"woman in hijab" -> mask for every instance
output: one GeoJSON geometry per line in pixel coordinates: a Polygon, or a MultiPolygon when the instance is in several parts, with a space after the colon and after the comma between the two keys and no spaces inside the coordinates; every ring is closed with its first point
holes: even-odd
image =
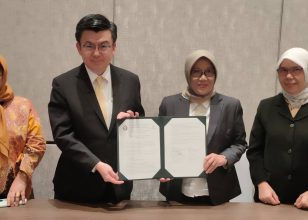
{"type": "Polygon", "coordinates": [[[0,55],[0,199],[7,199],[8,206],[17,206],[21,203],[25,203],[27,199],[33,198],[31,182],[31,179],[33,171],[38,164],[44,153],[46,148],[44,139],[42,135],[39,119],[30,101],[21,97],[15,96],[11,88],[7,83],[8,71],[7,63],[4,58],[0,55]]]}
{"type": "Polygon", "coordinates": [[[207,130],[206,139],[206,149],[207,155],[200,155],[204,160],[203,168],[206,175],[206,178],[161,179],[160,191],[167,199],[183,203],[204,204],[217,205],[226,202],[239,195],[241,191],[236,171],[234,165],[239,160],[246,149],[247,145],[245,140],[246,136],[243,120],[243,111],[239,100],[217,93],[214,88],[217,77],[217,68],[214,57],[209,51],[203,50],[198,50],[193,52],[186,58],[185,69],[185,75],[188,86],[182,93],[166,97],[163,99],[159,109],[159,116],[178,116],[182,117],[193,116],[207,116],[206,125],[207,130]]]}
{"type": "Polygon", "coordinates": [[[275,96],[261,101],[258,107],[251,133],[249,148],[246,154],[250,164],[251,177],[255,187],[255,200],[272,205],[277,205],[281,203],[286,203],[293,204],[298,208],[308,208],[308,114],[308,68],[308,51],[301,48],[292,48],[282,54],[277,64],[277,72],[280,84],[282,88],[282,92],[275,96]]]}

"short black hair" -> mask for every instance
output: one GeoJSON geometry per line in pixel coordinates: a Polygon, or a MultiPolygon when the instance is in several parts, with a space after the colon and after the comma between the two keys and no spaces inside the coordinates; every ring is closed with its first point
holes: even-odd
{"type": "Polygon", "coordinates": [[[100,14],[90,14],[85,16],[78,22],[78,23],[76,27],[75,37],[77,42],[81,42],[80,41],[82,34],[85,30],[89,30],[97,32],[105,30],[109,30],[111,32],[112,36],[113,43],[115,43],[117,39],[117,25],[107,19],[106,17],[100,14]]]}

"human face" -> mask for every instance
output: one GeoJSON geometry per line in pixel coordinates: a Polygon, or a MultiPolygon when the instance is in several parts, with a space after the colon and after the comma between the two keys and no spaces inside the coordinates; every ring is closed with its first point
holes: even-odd
{"type": "Polygon", "coordinates": [[[89,30],[87,30],[82,33],[80,41],[76,43],[77,50],[82,58],[85,65],[92,71],[97,75],[101,75],[105,71],[107,67],[111,62],[115,52],[116,44],[113,42],[111,32],[107,30],[96,32],[89,30]]]}
{"type": "Polygon", "coordinates": [[[305,75],[303,69],[298,65],[292,61],[288,59],[284,59],[281,63],[277,71],[280,84],[284,91],[293,96],[298,95],[305,87],[305,75]]]}
{"type": "Polygon", "coordinates": [[[205,96],[210,94],[213,90],[215,82],[216,76],[216,72],[213,76],[213,74],[206,74],[206,72],[213,71],[215,71],[215,69],[211,62],[208,59],[204,58],[199,58],[195,63],[191,69],[190,82],[190,86],[194,93],[199,96],[205,96]],[[196,70],[199,71],[199,70],[203,71],[204,74],[201,75],[201,77],[195,77],[191,74],[196,70]]]}

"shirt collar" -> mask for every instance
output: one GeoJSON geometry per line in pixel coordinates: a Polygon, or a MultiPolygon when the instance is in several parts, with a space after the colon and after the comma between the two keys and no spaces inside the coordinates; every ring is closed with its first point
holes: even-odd
{"type": "MultiPolygon", "coordinates": [[[[104,73],[102,74],[101,74],[108,83],[111,82],[111,78],[110,65],[108,65],[104,73]]],[[[95,80],[98,76],[98,75],[93,72],[85,65],[85,67],[86,69],[92,84],[93,84],[95,80]]]]}
{"type": "Polygon", "coordinates": [[[199,105],[203,105],[207,110],[208,106],[209,108],[210,100],[206,100],[205,102],[201,103],[195,103],[191,102],[190,104],[193,110],[195,110],[195,108],[199,105]]]}

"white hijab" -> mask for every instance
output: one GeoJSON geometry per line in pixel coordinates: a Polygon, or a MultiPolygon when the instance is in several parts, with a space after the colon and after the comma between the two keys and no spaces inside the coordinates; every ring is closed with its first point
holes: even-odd
{"type": "Polygon", "coordinates": [[[294,96],[293,96],[289,94],[284,90],[282,92],[283,95],[291,106],[291,107],[295,107],[298,108],[303,105],[307,103],[308,103],[308,51],[302,48],[291,48],[283,53],[280,57],[277,63],[277,67],[278,69],[280,65],[284,59],[288,59],[292,61],[303,68],[305,76],[305,80],[306,86],[300,93],[294,96]]]}

